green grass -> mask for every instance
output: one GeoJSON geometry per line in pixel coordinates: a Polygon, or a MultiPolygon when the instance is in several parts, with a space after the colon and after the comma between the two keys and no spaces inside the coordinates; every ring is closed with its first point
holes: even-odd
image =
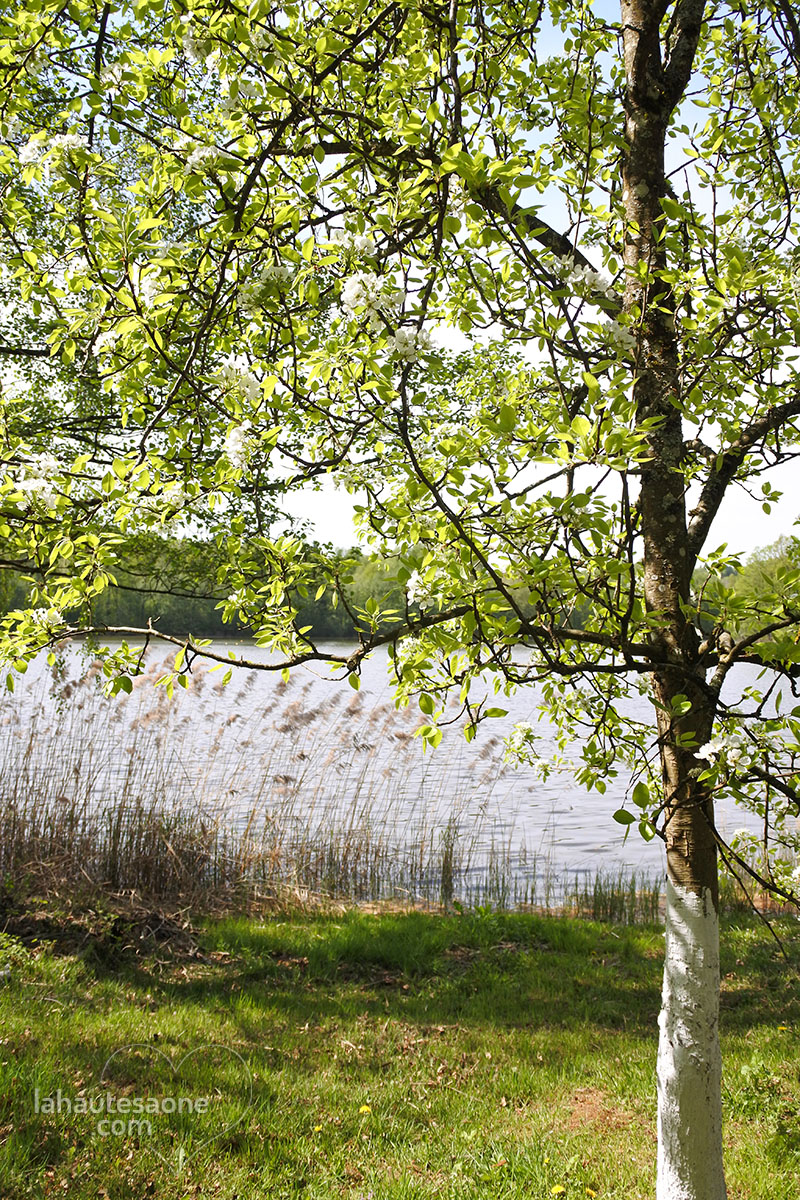
{"type": "MultiPolygon", "coordinates": [[[[611,927],[585,921],[483,911],[476,914],[367,913],[226,920],[207,927],[200,938],[202,958],[155,949],[147,955],[124,953],[125,938],[77,940],[70,955],[0,937],[0,960],[12,975],[0,988],[0,1193],[1,1197],[142,1198],[216,1197],[403,1200],[484,1197],[533,1200],[553,1196],[649,1199],[654,1192],[655,1106],[654,1065],[664,933],[656,927],[611,927]],[[111,1065],[115,1094],[210,1096],[210,1115],[156,1118],[151,1136],[99,1137],[94,1116],[35,1113],[34,1094],[97,1095],[103,1064],[128,1042],[156,1045],[167,1059],[142,1050],[116,1057],[111,1065]],[[192,1052],[175,1083],[169,1062],[192,1052]],[[253,1073],[251,1105],[243,1064],[253,1073]]],[[[727,1159],[731,1200],[797,1200],[800,1170],[800,997],[797,922],[778,919],[791,961],[787,964],[763,928],[741,917],[724,932],[723,1022],[727,1159]]]]}

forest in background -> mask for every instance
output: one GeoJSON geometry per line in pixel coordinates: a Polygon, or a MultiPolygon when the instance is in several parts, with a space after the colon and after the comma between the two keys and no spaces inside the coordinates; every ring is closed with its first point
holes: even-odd
{"type": "MultiPolygon", "coordinates": [[[[187,635],[215,638],[251,635],[252,629],[240,619],[224,620],[221,605],[227,598],[227,591],[218,584],[218,554],[212,542],[144,533],[133,540],[126,561],[128,569],[115,571],[116,586],[110,586],[93,602],[92,614],[95,625],[146,628],[149,620],[162,632],[181,637],[187,635]]],[[[367,556],[355,548],[338,554],[342,567],[344,603],[336,603],[330,588],[322,595],[295,595],[299,626],[312,626],[315,636],[337,639],[353,637],[355,625],[352,614],[372,600],[384,608],[404,608],[404,590],[394,577],[395,567],[391,562],[367,556]]],[[[25,606],[32,582],[16,571],[0,572],[0,609],[4,612],[25,606]]]]}
{"type": "MultiPolygon", "coordinates": [[[[217,558],[213,543],[148,533],[134,539],[128,560],[131,569],[117,572],[117,585],[108,588],[93,604],[93,618],[98,626],[146,628],[149,620],[161,631],[180,638],[188,634],[217,639],[251,635],[252,629],[240,619],[224,620],[220,605],[227,597],[217,582],[217,558]]],[[[404,585],[396,579],[396,566],[392,561],[369,556],[356,548],[341,551],[343,602],[335,603],[331,588],[317,596],[310,589],[305,596],[295,595],[299,627],[310,626],[316,638],[346,639],[355,636],[354,614],[370,605],[403,611],[406,602],[404,585]]],[[[800,540],[785,536],[753,552],[742,566],[729,565],[723,578],[741,602],[741,629],[757,614],[758,599],[766,593],[798,589],[800,581],[800,540]]],[[[0,572],[0,611],[6,612],[26,605],[31,582],[16,571],[0,572]]],[[[698,572],[694,583],[698,593],[703,585],[703,572],[698,572]]],[[[579,627],[582,623],[580,613],[571,613],[570,621],[579,627]]]]}

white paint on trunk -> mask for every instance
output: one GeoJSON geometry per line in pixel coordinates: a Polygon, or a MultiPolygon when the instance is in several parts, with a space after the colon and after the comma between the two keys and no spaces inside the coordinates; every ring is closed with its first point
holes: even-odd
{"type": "Polygon", "coordinates": [[[657,1200],[726,1200],[722,1152],[721,1123],[721,1058],[718,1023],[719,1009],[719,924],[710,889],[698,895],[667,880],[666,949],[657,1072],[658,1082],[658,1151],[657,1200]]]}

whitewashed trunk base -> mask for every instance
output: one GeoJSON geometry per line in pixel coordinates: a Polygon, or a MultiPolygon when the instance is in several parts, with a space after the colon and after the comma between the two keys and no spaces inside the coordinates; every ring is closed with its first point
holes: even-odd
{"type": "Polygon", "coordinates": [[[721,1122],[721,1058],[718,1023],[719,1009],[719,925],[710,890],[700,896],[667,881],[666,950],[658,1058],[658,1151],[657,1200],[726,1200],[722,1153],[721,1122]]]}

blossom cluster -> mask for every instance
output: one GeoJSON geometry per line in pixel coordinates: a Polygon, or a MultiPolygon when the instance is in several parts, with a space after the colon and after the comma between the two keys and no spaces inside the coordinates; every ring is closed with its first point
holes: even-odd
{"type": "Polygon", "coordinates": [[[425,597],[426,591],[420,572],[416,569],[411,572],[410,577],[406,583],[405,588],[408,599],[411,603],[417,603],[422,601],[425,597]]]}
{"type": "Polygon", "coordinates": [[[375,242],[370,236],[353,232],[349,230],[335,230],[332,236],[332,242],[344,252],[353,254],[359,257],[374,257],[376,252],[375,242]]]}
{"type": "Polygon", "coordinates": [[[21,65],[26,74],[34,76],[44,69],[49,65],[49,61],[48,46],[43,43],[35,48],[22,52],[20,56],[21,65]]]}
{"type": "Polygon", "coordinates": [[[57,507],[58,493],[52,482],[52,477],[60,472],[60,466],[54,455],[46,452],[34,456],[30,463],[16,473],[14,480],[15,490],[23,495],[27,508],[41,508],[49,512],[57,507]]]}
{"type": "Polygon", "coordinates": [[[534,731],[532,725],[527,722],[517,722],[508,736],[506,740],[506,746],[508,754],[517,757],[527,748],[534,731]]]}
{"type": "Polygon", "coordinates": [[[604,326],[604,331],[611,341],[620,348],[626,351],[635,349],[637,344],[636,337],[627,326],[621,324],[617,321],[612,319],[604,326]]]}
{"type": "Polygon", "coordinates": [[[238,304],[241,311],[248,316],[253,316],[260,310],[268,296],[272,287],[276,287],[280,290],[286,289],[291,283],[293,276],[292,268],[284,263],[276,261],[263,267],[256,278],[243,286],[239,291],[238,304]]]}
{"type": "Polygon", "coordinates": [[[708,742],[698,748],[695,757],[713,763],[719,761],[733,767],[740,765],[747,756],[750,744],[740,735],[734,734],[718,734],[708,742]]]}
{"type": "Polygon", "coordinates": [[[381,318],[388,318],[396,317],[402,305],[404,294],[393,287],[386,279],[368,271],[359,271],[350,276],[344,283],[341,294],[341,301],[346,313],[351,317],[361,313],[366,313],[370,330],[376,331],[381,328],[381,318]]]}
{"type": "Polygon", "coordinates": [[[560,259],[559,273],[566,283],[573,285],[580,294],[585,294],[591,299],[599,294],[612,300],[615,295],[612,284],[600,272],[576,262],[568,256],[560,259]]]}
{"type": "Polygon", "coordinates": [[[89,150],[88,140],[85,136],[73,133],[55,135],[49,138],[31,137],[25,145],[18,152],[18,160],[22,163],[28,163],[37,162],[46,155],[56,157],[75,150],[89,150]]]}
{"type": "Polygon", "coordinates": [[[185,165],[186,174],[201,174],[219,169],[223,163],[223,154],[216,146],[201,145],[194,148],[189,155],[185,165]]]}
{"type": "Polygon", "coordinates": [[[160,492],[137,495],[136,502],[135,516],[148,524],[156,523],[165,528],[175,522],[187,504],[187,497],[182,487],[178,484],[170,488],[166,488],[160,492]]]}
{"type": "Polygon", "coordinates": [[[550,766],[538,753],[534,747],[534,740],[535,734],[533,726],[528,722],[523,721],[515,724],[505,741],[505,749],[504,758],[507,763],[518,764],[521,760],[537,768],[545,775],[549,773],[550,766]]]}
{"type": "Polygon", "coordinates": [[[256,81],[246,80],[239,80],[235,97],[229,92],[221,99],[220,106],[224,113],[228,113],[246,107],[248,102],[256,101],[262,98],[260,89],[256,81]]]}
{"type": "Polygon", "coordinates": [[[191,22],[191,17],[188,13],[182,18],[183,26],[178,36],[182,49],[187,60],[193,63],[205,63],[215,52],[215,46],[213,41],[199,31],[191,22]]]}
{"type": "Polygon", "coordinates": [[[137,295],[141,307],[150,308],[159,294],[164,290],[164,283],[158,271],[148,271],[147,275],[139,274],[136,281],[137,295]]]}
{"type": "Polygon", "coordinates": [[[116,328],[109,328],[98,333],[93,342],[92,351],[96,357],[100,356],[107,353],[112,353],[119,338],[119,334],[116,328]]]}
{"type": "Polygon", "coordinates": [[[246,420],[239,425],[231,427],[226,436],[223,446],[223,453],[232,467],[238,470],[244,470],[252,457],[255,447],[253,439],[250,435],[251,422],[246,420]]]}
{"type": "Polygon", "coordinates": [[[469,195],[461,179],[453,175],[449,175],[448,200],[448,207],[451,214],[459,217],[463,215],[467,204],[469,200],[469,195]]]}
{"type": "Polygon", "coordinates": [[[410,327],[400,327],[387,340],[387,347],[391,355],[408,363],[416,363],[421,355],[430,351],[432,344],[431,335],[427,330],[410,327]]]}
{"type": "Polygon", "coordinates": [[[261,383],[250,368],[246,360],[232,356],[222,365],[217,375],[217,380],[226,392],[235,392],[242,396],[247,402],[256,403],[261,397],[261,383]]]}
{"type": "Polygon", "coordinates": [[[260,273],[260,278],[263,284],[267,285],[272,284],[276,284],[279,286],[284,286],[291,282],[293,275],[292,270],[286,263],[275,262],[265,266],[260,273]]]}
{"type": "Polygon", "coordinates": [[[240,588],[230,593],[227,598],[228,599],[228,603],[234,606],[240,611],[244,608],[248,600],[247,593],[245,588],[240,588]]]}
{"type": "Polygon", "coordinates": [[[34,624],[40,627],[45,631],[49,633],[64,624],[63,616],[56,608],[46,608],[42,607],[31,611],[29,615],[34,624]]]}
{"type": "Polygon", "coordinates": [[[124,67],[122,63],[115,63],[104,66],[101,70],[100,75],[100,81],[108,90],[109,95],[114,96],[123,84],[124,67]]]}

